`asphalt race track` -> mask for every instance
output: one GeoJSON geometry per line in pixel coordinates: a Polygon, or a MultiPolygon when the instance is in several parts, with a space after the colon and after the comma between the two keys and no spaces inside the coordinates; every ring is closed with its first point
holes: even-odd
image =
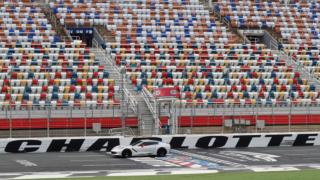
{"type": "Polygon", "coordinates": [[[320,147],[314,146],[312,147],[284,147],[278,148],[280,147],[272,148],[246,148],[242,149],[206,150],[200,150],[202,151],[194,150],[185,150],[188,152],[207,156],[225,160],[242,164],[246,166],[269,165],[277,166],[282,165],[290,165],[307,164],[311,164],[320,163],[320,147]]]}
{"type": "Polygon", "coordinates": [[[16,154],[0,154],[0,179],[21,179],[51,177],[76,177],[80,176],[84,177],[99,176],[146,175],[167,174],[202,173],[214,173],[222,171],[252,171],[256,172],[275,171],[294,171],[304,169],[320,169],[320,147],[314,146],[310,147],[286,147],[264,148],[223,149],[219,149],[173,150],[166,158],[138,157],[126,159],[120,158],[114,158],[102,152],[62,153],[16,154]]]}

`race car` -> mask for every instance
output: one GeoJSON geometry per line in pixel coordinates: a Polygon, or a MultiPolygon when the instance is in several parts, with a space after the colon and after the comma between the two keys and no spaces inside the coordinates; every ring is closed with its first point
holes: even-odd
{"type": "Polygon", "coordinates": [[[171,149],[170,144],[164,143],[159,141],[151,140],[140,140],[130,144],[132,145],[122,146],[121,145],[114,147],[111,151],[111,155],[120,157],[127,158],[134,156],[153,156],[164,157],[170,150],[171,149]]]}

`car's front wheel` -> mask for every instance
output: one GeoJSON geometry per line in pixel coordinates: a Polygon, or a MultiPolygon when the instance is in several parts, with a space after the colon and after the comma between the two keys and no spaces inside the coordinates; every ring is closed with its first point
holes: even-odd
{"type": "Polygon", "coordinates": [[[123,149],[122,156],[124,158],[128,158],[132,156],[132,154],[130,150],[129,149],[125,149],[124,151],[123,149]]]}
{"type": "Polygon", "coordinates": [[[166,149],[162,148],[160,148],[159,150],[158,148],[157,155],[159,157],[165,157],[167,153],[166,149]]]}

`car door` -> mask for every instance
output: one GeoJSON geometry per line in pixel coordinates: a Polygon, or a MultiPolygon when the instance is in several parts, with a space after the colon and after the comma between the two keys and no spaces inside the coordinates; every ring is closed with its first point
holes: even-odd
{"type": "Polygon", "coordinates": [[[140,144],[134,148],[137,152],[135,153],[140,156],[147,155],[153,155],[155,151],[156,145],[156,143],[154,142],[144,142],[140,144]]]}

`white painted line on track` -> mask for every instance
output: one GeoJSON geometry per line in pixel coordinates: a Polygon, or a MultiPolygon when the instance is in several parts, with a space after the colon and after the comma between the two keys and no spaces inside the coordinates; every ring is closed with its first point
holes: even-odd
{"type": "Polygon", "coordinates": [[[293,167],[250,167],[247,169],[249,169],[255,172],[272,172],[287,171],[296,171],[300,170],[300,169],[293,167]]]}
{"type": "Polygon", "coordinates": [[[309,165],[310,168],[319,169],[320,171],[320,165],[309,165]]]}
{"type": "Polygon", "coordinates": [[[58,157],[66,158],[71,157],[79,158],[94,157],[108,157],[105,155],[99,154],[96,154],[92,155],[59,155],[58,157]]]}
{"type": "Polygon", "coordinates": [[[211,162],[218,163],[234,167],[247,167],[247,165],[242,164],[235,162],[225,160],[212,157],[202,155],[194,153],[182,151],[174,150],[172,150],[170,151],[180,155],[190,156],[191,157],[200,159],[205,160],[211,162]]]}
{"type": "Polygon", "coordinates": [[[85,159],[83,160],[69,160],[72,162],[97,162],[101,161],[105,162],[112,161],[121,161],[118,159],[114,159],[116,160],[110,159],[105,160],[107,159],[85,159]]]}
{"type": "Polygon", "coordinates": [[[86,164],[81,166],[85,167],[89,167],[102,166],[106,167],[111,166],[133,166],[137,164],[133,164],[131,163],[129,164],[86,164]]]}
{"type": "Polygon", "coordinates": [[[158,159],[147,157],[143,157],[139,158],[131,158],[130,160],[138,162],[149,165],[155,167],[179,167],[179,165],[164,161],[165,160],[158,159]]]}
{"type": "Polygon", "coordinates": [[[92,174],[101,172],[103,170],[94,170],[90,171],[72,171],[64,172],[64,173],[79,174],[92,174]]]}
{"type": "MultiPolygon", "coordinates": [[[[286,154],[286,156],[304,156],[308,155],[309,156],[315,156],[315,157],[319,156],[319,153],[301,153],[297,154],[286,154]]],[[[314,158],[312,157],[304,157],[307,158],[314,158]]]]}
{"type": "Polygon", "coordinates": [[[19,176],[12,179],[41,179],[56,178],[65,178],[73,174],[61,174],[63,173],[59,174],[61,173],[53,174],[42,174],[40,173],[38,174],[27,175],[19,176]]]}
{"type": "Polygon", "coordinates": [[[227,151],[220,151],[219,153],[227,156],[236,157],[239,159],[242,159],[248,161],[260,161],[273,162],[277,162],[277,159],[275,159],[280,157],[281,156],[270,154],[262,153],[246,151],[235,151],[229,150],[227,151]]]}
{"type": "Polygon", "coordinates": [[[69,178],[74,179],[87,178],[95,178],[97,176],[73,176],[69,178]]]}
{"type": "Polygon", "coordinates": [[[109,176],[148,176],[157,175],[157,172],[153,171],[143,171],[141,172],[129,172],[113,173],[106,175],[109,176]]]}
{"type": "Polygon", "coordinates": [[[286,155],[289,151],[290,153],[295,152],[302,152],[300,153],[311,151],[311,152],[315,152],[315,150],[314,149],[310,150],[306,149],[295,149],[291,148],[279,149],[275,149],[271,148],[273,149],[264,149],[261,151],[259,152],[264,153],[270,153],[272,154],[276,152],[284,152],[286,155]]]}
{"type": "Polygon", "coordinates": [[[195,165],[191,165],[190,168],[202,168],[202,166],[197,164],[193,164],[195,165]]]}
{"type": "Polygon", "coordinates": [[[34,163],[27,160],[16,160],[17,163],[24,166],[29,167],[34,167],[38,165],[34,163]]]}
{"type": "Polygon", "coordinates": [[[245,160],[241,159],[237,158],[239,159],[231,157],[225,155],[217,154],[210,154],[210,155],[222,158],[230,159],[235,161],[246,162],[245,160]]]}
{"type": "Polygon", "coordinates": [[[22,175],[22,173],[0,173],[0,176],[15,176],[22,175]]]}
{"type": "Polygon", "coordinates": [[[181,170],[177,171],[171,171],[171,174],[174,175],[190,174],[208,174],[213,173],[217,173],[220,171],[214,170],[181,170]]]}

